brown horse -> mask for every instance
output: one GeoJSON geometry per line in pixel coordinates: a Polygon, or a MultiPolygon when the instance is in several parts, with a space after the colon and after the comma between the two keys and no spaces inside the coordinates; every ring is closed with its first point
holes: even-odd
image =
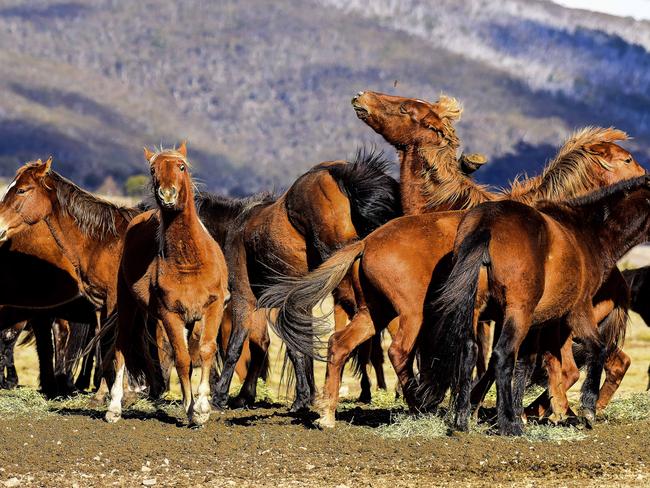
{"type": "MultiPolygon", "coordinates": [[[[231,294],[232,329],[221,375],[214,389],[213,404],[223,408],[227,404],[229,386],[246,337],[250,338],[251,360],[246,379],[234,406],[250,405],[255,400],[255,390],[269,343],[266,322],[253,320],[259,294],[276,280],[279,273],[300,277],[317,266],[338,249],[366,235],[379,226],[399,214],[397,183],[385,173],[388,163],[381,155],[360,153],[354,162],[337,161],[321,163],[296,180],[286,192],[276,199],[264,195],[241,201],[235,201],[214,196],[205,198],[200,207],[200,213],[208,229],[223,246],[229,269],[231,294]]],[[[311,363],[290,348],[288,352],[296,371],[296,396],[291,409],[295,411],[306,408],[311,404],[315,391],[311,363]]],[[[333,290],[337,308],[342,312],[336,315],[344,321],[357,310],[355,300],[350,285],[344,282],[333,290]]]]}
{"type": "MultiPolygon", "coordinates": [[[[571,333],[596,357],[601,354],[600,338],[593,305],[594,297],[620,257],[634,246],[648,239],[650,228],[650,179],[644,175],[560,204],[546,201],[535,208],[513,201],[486,203],[468,212],[460,224],[454,250],[456,260],[436,306],[443,310],[435,376],[441,385],[452,381],[452,403],[455,407],[454,427],[466,430],[470,407],[469,394],[475,350],[473,335],[474,311],[490,300],[504,315],[503,327],[488,367],[496,373],[499,432],[506,435],[519,435],[524,431],[520,416],[522,392],[513,391],[512,379],[517,353],[533,327],[543,336],[551,332],[556,333],[558,321],[566,325],[571,333]]],[[[602,366],[598,360],[590,366],[582,391],[583,410],[594,416],[602,366]]],[[[554,406],[567,402],[561,378],[548,376],[554,406]]],[[[561,362],[558,348],[552,348],[546,352],[561,362]]],[[[571,339],[565,333],[560,343],[571,339]]]]}
{"type": "MultiPolygon", "coordinates": [[[[17,278],[0,281],[3,287],[16,286],[15,290],[2,293],[3,298],[11,296],[13,300],[6,304],[34,308],[34,300],[42,300],[43,306],[50,307],[65,304],[80,297],[84,298],[96,308],[96,333],[103,321],[114,313],[116,305],[117,269],[121,252],[123,235],[130,220],[140,210],[118,206],[98,198],[84,191],[52,170],[50,157],[45,163],[40,161],[28,163],[19,169],[0,206],[0,240],[11,240],[9,252],[22,253],[25,249],[26,259],[32,259],[36,256],[47,264],[45,271],[51,269],[50,274],[40,276],[36,280],[32,274],[29,280],[16,269],[25,258],[12,261],[8,271],[14,271],[17,278]],[[41,291],[43,280],[53,275],[46,290],[41,291]]],[[[67,317],[80,322],[86,319],[67,317]]]]}
{"type": "MultiPolygon", "coordinates": [[[[416,410],[422,405],[416,394],[412,366],[414,346],[420,333],[425,311],[424,304],[439,287],[449,272],[454,239],[464,212],[438,212],[394,219],[363,240],[344,248],[323,264],[320,268],[304,278],[290,279],[268,290],[260,302],[265,307],[281,307],[275,326],[280,336],[295,347],[302,347],[305,342],[301,335],[312,336],[312,318],[306,314],[351,270],[359,309],[349,326],[330,337],[326,384],[320,409],[322,426],[333,426],[340,381],[340,371],[351,351],[361,343],[396,320],[396,332],[389,350],[389,355],[405,394],[405,398],[412,409],[416,410]]],[[[525,187],[517,182],[510,191],[499,195],[491,194],[468,179],[450,182],[447,186],[445,180],[439,181],[437,200],[447,193],[455,204],[470,206],[487,199],[516,197],[522,199],[564,198],[643,172],[628,152],[613,142],[627,137],[624,133],[611,129],[589,129],[577,133],[565,145],[539,178],[528,180],[525,187]],[[459,191],[463,200],[455,200],[459,191]]]]}
{"type": "Polygon", "coordinates": [[[211,408],[209,379],[211,366],[215,358],[217,333],[222,319],[224,307],[229,298],[226,263],[221,249],[201,222],[197,214],[185,143],[176,150],[164,150],[154,153],[145,148],[145,157],[150,166],[153,190],[158,208],[141,214],[132,220],[126,232],[118,280],[118,333],[115,346],[115,365],[116,377],[111,390],[111,400],[105,419],[114,423],[121,417],[124,371],[139,362],[134,358],[144,353],[133,345],[142,343],[141,335],[145,333],[144,326],[137,324],[137,310],[161,321],[171,344],[181,385],[185,410],[191,424],[202,425],[208,420],[211,408]],[[191,366],[201,365],[201,378],[196,403],[193,397],[190,379],[191,366]]]}

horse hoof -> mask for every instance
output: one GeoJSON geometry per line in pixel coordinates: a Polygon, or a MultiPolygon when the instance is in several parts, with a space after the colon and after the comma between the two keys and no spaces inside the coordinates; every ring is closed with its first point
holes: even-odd
{"type": "Polygon", "coordinates": [[[333,416],[325,415],[326,416],[322,416],[316,420],[315,421],[315,425],[320,428],[323,429],[333,429],[335,426],[335,420],[333,416]]]}
{"type": "Polygon", "coordinates": [[[582,422],[587,429],[592,429],[595,422],[596,417],[594,412],[590,410],[584,410],[583,413],[582,418],[582,422]]]}
{"type": "Polygon", "coordinates": [[[372,398],[371,393],[362,392],[357,401],[359,403],[366,404],[370,404],[372,400],[372,398]]]}
{"type": "Polygon", "coordinates": [[[233,409],[247,409],[252,407],[254,402],[249,398],[240,396],[238,396],[232,400],[229,406],[233,409]]]}
{"type": "Polygon", "coordinates": [[[113,424],[114,423],[118,422],[121,418],[121,412],[115,412],[108,410],[110,411],[107,411],[104,418],[106,422],[113,424]]]}
{"type": "Polygon", "coordinates": [[[214,396],[211,401],[211,403],[212,407],[216,410],[223,411],[227,409],[228,407],[228,397],[216,396],[214,396]]]}
{"type": "Polygon", "coordinates": [[[309,411],[310,407],[310,403],[311,402],[307,401],[296,400],[292,405],[289,410],[290,413],[297,413],[309,411]]]}
{"type": "Polygon", "coordinates": [[[205,424],[209,419],[210,414],[208,413],[204,413],[194,412],[190,418],[189,419],[189,423],[190,427],[201,427],[205,425],[205,424]]]}

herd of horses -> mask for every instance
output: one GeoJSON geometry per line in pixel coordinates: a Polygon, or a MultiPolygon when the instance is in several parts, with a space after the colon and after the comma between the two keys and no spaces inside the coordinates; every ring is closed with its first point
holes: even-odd
{"type": "Polygon", "coordinates": [[[353,161],[322,162],[298,178],[286,192],[233,199],[194,190],[186,146],[144,152],[151,175],[150,196],[134,208],[118,206],[88,193],[52,170],[52,159],[27,163],[17,171],[0,204],[0,387],[16,386],[13,350],[18,333],[28,326],[33,331],[40,360],[40,381],[44,393],[55,396],[89,388],[94,361],[95,402],[110,400],[105,420],[120,420],[125,390],[143,389],[155,399],[168,389],[172,364],[177,370],[189,425],[204,425],[213,408],[253,406],[258,378],[268,375],[269,326],[281,337],[296,376],[292,412],[316,407],[320,427],[333,427],[344,365],[352,358],[361,377],[361,401],[371,401],[368,365],[374,366],[378,388],[384,388],[382,334],[386,328],[392,339],[387,353],[410,411],[437,411],[449,392],[448,422],[453,430],[465,430],[495,381],[497,389],[498,432],[507,435],[521,435],[526,417],[547,417],[558,423],[573,415],[566,394],[585,368],[580,417],[589,424],[609,402],[631,363],[622,347],[630,307],[648,317],[646,269],[620,273],[615,262],[633,246],[648,240],[650,229],[650,181],[645,171],[620,144],[628,135],[613,128],[586,127],[573,133],[539,175],[522,177],[497,192],[474,181],[471,176],[486,160],[479,155],[459,155],[460,142],[455,126],[463,111],[457,100],[443,96],[433,102],[362,91],[351,100],[357,116],[398,151],[400,183],[389,175],[389,162],[379,153],[359,151],[353,161]],[[328,316],[314,316],[314,307],[332,294],[334,299],[334,330],[322,355],[322,339],[332,331],[328,316]],[[523,392],[532,382],[542,382],[548,390],[524,409],[523,392]],[[326,384],[317,399],[314,360],[327,360],[326,384]],[[236,398],[228,399],[234,373],[244,383],[236,398]],[[202,371],[196,397],[190,383],[193,367],[202,371]]]}

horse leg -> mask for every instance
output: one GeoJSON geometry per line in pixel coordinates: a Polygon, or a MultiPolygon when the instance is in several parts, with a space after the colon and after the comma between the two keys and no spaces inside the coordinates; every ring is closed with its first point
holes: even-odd
{"type": "Polygon", "coordinates": [[[502,435],[523,435],[523,423],[521,418],[517,413],[513,404],[512,382],[516,355],[518,350],[528,331],[532,314],[523,312],[520,308],[506,311],[503,327],[495,348],[492,353],[497,386],[497,407],[499,430],[502,435]]]}
{"type": "Polygon", "coordinates": [[[582,415],[589,426],[595,420],[596,404],[598,397],[600,386],[600,382],[607,353],[607,349],[600,343],[598,331],[598,325],[595,319],[593,307],[590,302],[588,305],[580,308],[566,317],[571,330],[594,331],[591,335],[587,334],[577,337],[582,340],[587,352],[587,374],[581,390],[581,397],[582,415]]]}
{"type": "Polygon", "coordinates": [[[357,312],[348,326],[342,330],[336,332],[330,337],[328,345],[328,358],[325,384],[322,396],[317,405],[320,417],[316,422],[319,426],[333,428],[335,424],[335,414],[338,401],[342,370],[352,351],[360,344],[371,337],[375,332],[375,327],[367,308],[363,307],[357,312]]]}
{"type": "Polygon", "coordinates": [[[476,338],[478,345],[478,351],[476,365],[476,371],[477,379],[482,377],[487,370],[488,362],[491,350],[490,332],[491,332],[490,322],[486,321],[479,321],[477,325],[476,334],[476,338]]]}
{"type": "Polygon", "coordinates": [[[361,392],[357,402],[369,404],[372,398],[371,389],[371,384],[367,368],[370,356],[371,341],[364,341],[354,352],[357,363],[358,372],[360,375],[360,380],[361,392]]]}
{"type": "Polygon", "coordinates": [[[417,411],[420,406],[417,401],[415,380],[413,372],[413,350],[421,329],[423,317],[421,313],[415,313],[409,314],[404,310],[400,315],[399,324],[399,328],[394,336],[388,351],[390,360],[396,373],[407,403],[411,412],[417,411]]]}
{"type": "Polygon", "coordinates": [[[216,301],[208,308],[205,313],[200,341],[199,353],[201,365],[201,376],[198,391],[198,396],[190,422],[195,425],[203,425],[208,419],[211,411],[210,396],[210,374],[211,368],[214,363],[217,346],[217,336],[219,328],[223,316],[224,304],[220,301],[216,301]]]}
{"type": "Polygon", "coordinates": [[[229,390],[234,372],[242,352],[244,342],[253,326],[251,321],[256,302],[248,276],[246,253],[243,243],[235,242],[227,257],[230,277],[231,300],[229,304],[232,320],[232,328],[220,377],[212,394],[212,405],[217,408],[222,409],[226,408],[228,401],[229,390]]]}
{"type": "Polygon", "coordinates": [[[376,375],[377,384],[377,388],[385,391],[387,387],[383,369],[384,357],[382,346],[382,334],[379,333],[374,335],[371,341],[371,347],[370,360],[376,375]]]}
{"type": "MultiPolygon", "coordinates": [[[[571,339],[564,341],[560,350],[561,372],[561,379],[564,391],[568,391],[580,378],[580,372],[575,362],[573,351],[573,343],[571,339]]],[[[540,418],[544,417],[552,406],[551,401],[552,395],[547,388],[544,392],[537,397],[530,405],[526,407],[526,415],[540,418]]],[[[549,376],[552,374],[550,368],[558,367],[559,364],[556,357],[552,356],[547,350],[547,354],[544,355],[545,367],[549,376]]],[[[566,413],[570,412],[567,408],[566,413]]]]}
{"type": "MultiPolygon", "coordinates": [[[[194,421],[194,401],[192,392],[190,375],[191,367],[191,359],[187,343],[187,329],[191,330],[195,324],[185,324],[177,315],[170,313],[164,313],[161,318],[173,351],[175,366],[181,387],[183,405],[191,426],[194,421]]],[[[216,333],[214,339],[216,346],[216,333]]],[[[207,378],[209,378],[209,369],[207,378]]]]}
{"type": "Polygon", "coordinates": [[[237,397],[233,400],[232,404],[233,408],[243,408],[253,406],[256,396],[257,380],[261,376],[262,371],[266,364],[266,358],[270,341],[267,325],[265,310],[256,310],[251,313],[251,328],[248,338],[248,345],[250,353],[250,363],[247,369],[243,385],[237,397]]]}
{"type": "Polygon", "coordinates": [[[534,370],[539,346],[540,330],[535,330],[530,332],[521,345],[516,359],[513,387],[513,403],[517,415],[525,421],[526,417],[524,413],[523,404],[523,399],[526,388],[534,370]]]}
{"type": "Polygon", "coordinates": [[[39,360],[40,379],[41,390],[43,394],[49,397],[53,397],[58,396],[58,390],[55,377],[53,360],[54,352],[52,333],[52,319],[47,317],[40,317],[31,319],[31,325],[35,335],[37,352],[39,360]]]}
{"type": "Polygon", "coordinates": [[[603,411],[620,385],[631,363],[630,357],[624,352],[620,348],[616,348],[607,358],[604,365],[606,375],[605,380],[600,390],[596,406],[596,412],[599,413],[603,411]]]}

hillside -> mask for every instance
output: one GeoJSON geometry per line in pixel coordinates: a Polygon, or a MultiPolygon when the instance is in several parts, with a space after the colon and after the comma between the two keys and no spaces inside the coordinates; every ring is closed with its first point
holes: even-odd
{"type": "Polygon", "coordinates": [[[199,178],[212,190],[238,195],[285,185],[317,161],[350,156],[360,143],[385,144],[353,115],[348,99],[361,88],[434,99],[442,90],[461,99],[467,108],[458,128],[467,150],[486,152],[493,162],[481,171],[480,180],[499,184],[521,171],[535,172],[572,128],[587,124],[617,125],[637,137],[630,145],[643,163],[650,152],[649,136],[650,27],[648,23],[565,9],[549,2],[522,0],[475,1],[465,0],[341,0],[264,2],[260,0],[207,2],[196,0],[124,2],[116,0],[34,1],[7,0],[0,10],[0,176],[10,176],[23,160],[54,153],[58,170],[93,190],[109,175],[122,183],[129,175],[144,172],[141,145],[172,144],[187,137],[199,178]]]}

